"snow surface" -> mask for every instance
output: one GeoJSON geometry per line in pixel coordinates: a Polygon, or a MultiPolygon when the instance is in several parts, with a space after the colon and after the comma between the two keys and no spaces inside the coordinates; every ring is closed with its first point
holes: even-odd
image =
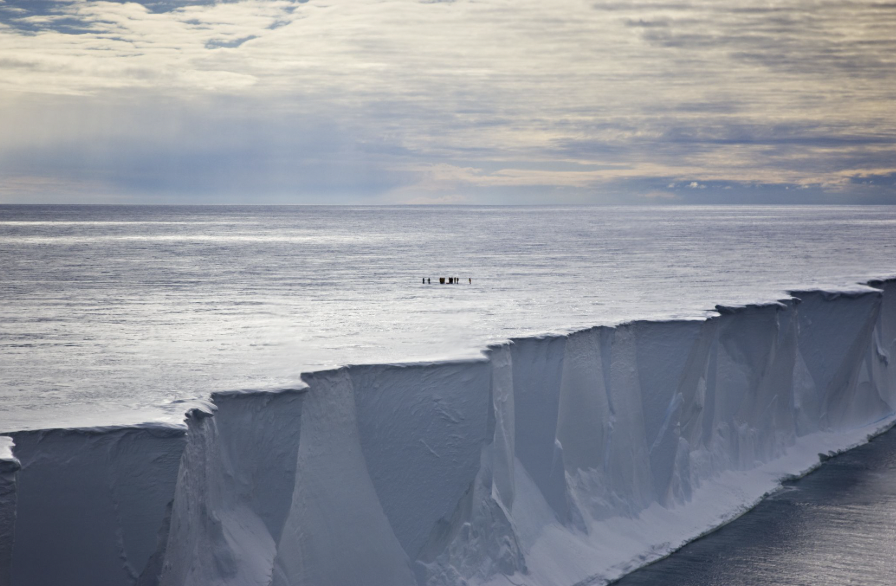
{"type": "Polygon", "coordinates": [[[715,313],[715,304],[734,306],[777,301],[791,288],[855,289],[857,281],[894,275],[896,252],[896,207],[737,207],[432,207],[28,206],[0,206],[0,426],[0,432],[165,421],[178,424],[186,411],[220,390],[291,388],[302,384],[300,374],[352,364],[377,364],[476,358],[486,346],[547,333],[564,334],[598,325],[615,325],[637,320],[702,319],[715,313]],[[423,277],[458,276],[460,285],[421,285],[423,277]]]}
{"type": "Polygon", "coordinates": [[[665,553],[742,513],[788,477],[812,470],[825,455],[858,445],[896,422],[896,370],[889,365],[896,348],[896,279],[840,292],[798,291],[776,303],[719,308],[708,320],[643,321],[584,329],[570,334],[522,338],[493,346],[477,359],[414,364],[349,366],[306,374],[302,386],[277,392],[216,392],[208,403],[189,412],[186,428],[161,425],[73,430],[26,431],[12,434],[21,468],[10,477],[17,482],[18,504],[0,503],[16,512],[14,541],[0,543],[0,553],[12,551],[11,567],[0,566],[0,576],[11,575],[13,584],[184,586],[188,585],[429,586],[602,584],[665,553]]]}

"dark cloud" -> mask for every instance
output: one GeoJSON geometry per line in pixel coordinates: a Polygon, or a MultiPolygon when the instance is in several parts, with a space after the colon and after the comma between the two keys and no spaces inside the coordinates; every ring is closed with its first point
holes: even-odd
{"type": "Polygon", "coordinates": [[[850,183],[854,185],[867,185],[888,188],[891,190],[896,190],[896,172],[892,173],[882,174],[871,174],[859,176],[854,176],[849,178],[850,183]]]}
{"type": "Polygon", "coordinates": [[[258,38],[256,35],[251,35],[244,37],[230,40],[216,39],[209,40],[205,43],[205,47],[209,49],[228,48],[237,48],[249,41],[258,38]]]}
{"type": "Polygon", "coordinates": [[[667,204],[715,205],[722,204],[745,205],[755,204],[806,205],[829,204],[879,205],[896,204],[896,186],[884,187],[872,187],[862,184],[858,186],[836,187],[790,183],[776,183],[721,181],[700,181],[668,177],[644,178],[615,181],[593,192],[592,201],[602,204],[601,198],[608,198],[607,203],[636,203],[660,205],[667,204]]]}
{"type": "MultiPolygon", "coordinates": [[[[15,17],[30,16],[50,16],[59,14],[68,7],[78,4],[73,0],[6,0],[0,7],[0,22],[5,22],[5,18],[11,16],[15,17]]],[[[191,6],[204,6],[216,4],[216,0],[108,0],[108,1],[122,4],[132,2],[140,4],[153,13],[163,13],[191,6]]]]}
{"type": "Polygon", "coordinates": [[[834,128],[822,125],[794,124],[746,124],[738,122],[732,122],[727,124],[716,124],[708,125],[698,124],[667,129],[658,142],[667,142],[676,144],[737,145],[789,146],[805,146],[823,148],[884,145],[891,146],[896,145],[896,135],[872,133],[858,134],[850,133],[850,128],[834,128]]]}
{"type": "MultiPolygon", "coordinates": [[[[893,70],[896,52],[896,37],[889,35],[875,39],[863,39],[863,31],[896,24],[893,13],[888,10],[880,11],[881,5],[870,3],[814,3],[794,2],[780,6],[735,6],[722,4],[706,9],[693,4],[688,9],[676,4],[674,10],[688,13],[686,17],[658,20],[663,26],[652,26],[642,19],[626,21],[628,25],[642,29],[642,38],[649,43],[665,48],[695,51],[726,50],[730,58],[760,64],[780,72],[824,74],[836,70],[838,76],[861,77],[876,76],[893,70]],[[845,23],[849,23],[847,30],[841,30],[845,23]],[[860,50],[863,46],[874,50],[860,50]]],[[[673,10],[670,6],[629,4],[629,11],[673,10]]]]}
{"type": "Polygon", "coordinates": [[[591,6],[598,11],[616,12],[631,11],[648,12],[665,11],[689,11],[693,9],[694,5],[688,2],[641,2],[637,3],[629,2],[624,2],[608,1],[595,3],[591,6]]]}
{"type": "MultiPolygon", "coordinates": [[[[43,30],[51,30],[65,34],[85,34],[96,31],[96,21],[86,21],[72,15],[72,8],[77,8],[78,3],[73,0],[4,0],[0,5],[0,23],[23,32],[37,32],[43,30]]],[[[191,7],[212,6],[216,4],[236,3],[241,0],[105,0],[113,3],[122,4],[135,3],[141,5],[153,14],[162,14],[191,7]]],[[[292,4],[281,8],[286,15],[294,12],[297,6],[305,3],[309,0],[291,0],[292,4]]],[[[269,28],[273,29],[282,26],[287,21],[280,21],[269,28]]]]}
{"type": "Polygon", "coordinates": [[[656,27],[664,28],[670,26],[670,21],[665,19],[657,20],[650,20],[646,21],[640,18],[636,21],[631,19],[626,19],[625,22],[626,26],[633,28],[658,28],[656,27]]]}

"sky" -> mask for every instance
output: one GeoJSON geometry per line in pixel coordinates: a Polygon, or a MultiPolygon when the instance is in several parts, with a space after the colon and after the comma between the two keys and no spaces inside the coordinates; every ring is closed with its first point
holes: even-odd
{"type": "Polygon", "coordinates": [[[896,1],[764,0],[307,0],[144,0],[137,2],[82,0],[0,0],[0,203],[583,204],[680,203],[896,203],[896,1]]]}

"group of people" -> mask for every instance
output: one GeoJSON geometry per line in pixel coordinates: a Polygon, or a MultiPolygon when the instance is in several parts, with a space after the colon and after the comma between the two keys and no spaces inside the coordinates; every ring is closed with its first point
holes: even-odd
{"type": "MultiPolygon", "coordinates": [[[[460,281],[460,279],[456,277],[450,277],[446,278],[442,276],[439,280],[440,284],[445,284],[447,279],[447,284],[458,284],[460,281]]],[[[431,284],[431,278],[423,278],[422,281],[423,284],[431,284]]],[[[472,279],[468,277],[468,283],[472,285],[472,279]]]]}

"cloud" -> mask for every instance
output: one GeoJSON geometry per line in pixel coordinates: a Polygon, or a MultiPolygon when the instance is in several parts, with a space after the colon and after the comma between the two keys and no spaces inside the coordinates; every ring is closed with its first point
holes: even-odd
{"type": "Polygon", "coordinates": [[[477,202],[472,201],[468,196],[460,194],[446,194],[444,195],[432,196],[420,195],[404,199],[398,199],[394,202],[409,205],[467,205],[477,202]]]}
{"type": "MultiPolygon", "coordinates": [[[[645,199],[674,190],[677,196],[734,197],[753,184],[778,195],[778,186],[814,185],[801,196],[844,197],[871,188],[850,178],[896,173],[896,121],[891,112],[896,93],[896,10],[884,3],[787,0],[772,5],[755,0],[729,5],[708,0],[585,2],[580,0],[420,2],[240,0],[230,2],[153,0],[139,2],[6,0],[0,8],[0,171],[57,182],[98,181],[132,197],[264,197],[297,201],[431,199],[461,195],[473,201],[645,199]],[[686,191],[666,186],[693,184],[701,188],[686,191]]],[[[881,182],[876,197],[886,197],[888,187],[881,182]]]]}
{"type": "MultiPolygon", "coordinates": [[[[408,179],[389,169],[378,153],[364,151],[365,131],[337,121],[295,113],[272,120],[266,117],[265,104],[226,99],[206,100],[188,105],[175,101],[139,104],[98,104],[90,97],[57,96],[33,99],[30,104],[0,109],[0,125],[5,128],[0,140],[0,177],[17,178],[16,186],[43,177],[52,188],[49,198],[55,202],[66,190],[71,196],[96,202],[129,197],[134,200],[175,201],[186,196],[205,202],[287,203],[300,194],[313,194],[317,201],[359,203],[403,185],[408,179]],[[44,123],[45,131],[35,135],[34,128],[44,123]],[[12,109],[14,116],[2,115],[12,109]]],[[[23,200],[35,202],[40,195],[35,189],[23,190],[23,200]]]]}
{"type": "Polygon", "coordinates": [[[655,190],[653,191],[648,191],[638,194],[639,196],[649,200],[660,201],[664,200],[673,201],[680,201],[684,199],[672,192],[659,190],[655,190]]]}
{"type": "Polygon", "coordinates": [[[222,39],[211,39],[205,42],[205,47],[209,49],[228,48],[237,48],[249,41],[258,38],[256,35],[249,35],[244,37],[226,40],[222,39]]]}

